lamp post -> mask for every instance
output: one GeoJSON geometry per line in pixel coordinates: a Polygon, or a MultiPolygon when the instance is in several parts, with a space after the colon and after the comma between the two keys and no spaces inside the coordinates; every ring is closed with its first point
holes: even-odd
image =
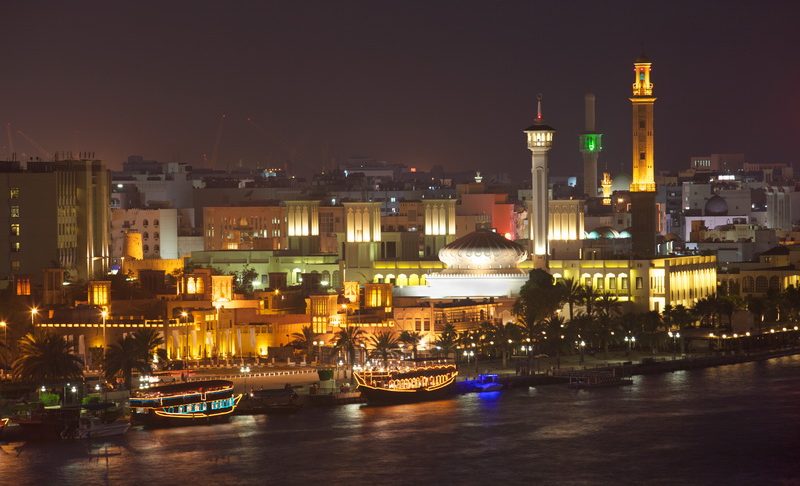
{"type": "Polygon", "coordinates": [[[586,344],[584,340],[582,340],[577,344],[579,345],[580,357],[580,364],[584,364],[584,352],[586,344]]]}
{"type": "Polygon", "coordinates": [[[35,318],[38,314],[38,308],[34,306],[30,309],[31,319],[31,325],[33,329],[35,326],[35,318]]]}
{"type": "Polygon", "coordinates": [[[6,321],[5,320],[1,320],[0,323],[0,327],[2,327],[4,332],[4,346],[7,346],[7,327],[8,325],[6,321]]]}
{"type": "Polygon", "coordinates": [[[313,345],[317,347],[318,351],[317,361],[321,366],[322,362],[322,355],[321,348],[323,344],[323,343],[322,339],[318,341],[313,341],[313,345]]]}
{"type": "Polygon", "coordinates": [[[244,365],[240,367],[240,371],[244,376],[244,387],[245,393],[249,393],[247,391],[247,384],[248,374],[249,374],[251,370],[249,365],[244,365]]]}
{"type": "Polygon", "coordinates": [[[673,360],[677,359],[676,358],[677,348],[677,340],[680,339],[680,333],[678,332],[673,333],[672,331],[668,331],[668,335],[671,339],[672,337],[673,345],[673,360]]]}

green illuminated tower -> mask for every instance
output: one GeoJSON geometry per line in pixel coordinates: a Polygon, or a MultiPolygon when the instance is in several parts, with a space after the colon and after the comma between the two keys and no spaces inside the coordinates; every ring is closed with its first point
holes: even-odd
{"type": "Polygon", "coordinates": [[[595,95],[588,92],[585,96],[585,132],[579,136],[579,149],[582,153],[584,165],[584,191],[588,197],[598,197],[598,186],[597,163],[599,154],[602,150],[602,134],[595,131],[595,95]]]}

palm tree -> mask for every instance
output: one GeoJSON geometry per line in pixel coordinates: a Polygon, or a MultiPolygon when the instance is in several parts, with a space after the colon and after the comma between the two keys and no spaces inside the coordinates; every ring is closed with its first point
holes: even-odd
{"type": "Polygon", "coordinates": [[[381,357],[385,369],[388,368],[388,364],[389,358],[399,351],[399,341],[392,330],[384,330],[370,336],[369,343],[373,348],[373,352],[381,357]]]}
{"type": "Polygon", "coordinates": [[[352,327],[348,326],[341,329],[335,333],[331,342],[335,349],[342,351],[345,355],[347,359],[347,363],[350,370],[350,376],[352,379],[352,371],[355,361],[356,349],[360,347],[364,343],[365,337],[365,332],[358,327],[352,327]]]}
{"type": "Polygon", "coordinates": [[[619,313],[621,305],[617,298],[609,293],[603,293],[600,297],[596,299],[595,304],[597,308],[598,316],[597,324],[598,326],[598,335],[604,350],[604,354],[607,360],[609,343],[616,327],[616,322],[615,318],[619,313]]]}
{"type": "Polygon", "coordinates": [[[152,357],[157,348],[164,344],[164,340],[160,333],[153,329],[141,329],[136,331],[131,335],[142,357],[148,364],[152,361],[152,357]]]}
{"type": "Polygon", "coordinates": [[[561,316],[553,315],[543,321],[543,328],[547,339],[549,343],[549,347],[555,351],[557,369],[560,369],[560,350],[562,342],[562,336],[565,331],[565,321],[561,316]]]}
{"type": "Polygon", "coordinates": [[[589,318],[593,318],[595,313],[595,303],[600,296],[594,289],[591,285],[586,285],[581,288],[580,298],[580,302],[584,305],[585,309],[585,313],[589,318]]]}
{"type": "Polygon", "coordinates": [[[513,349],[514,342],[519,341],[520,327],[512,323],[493,323],[486,321],[481,326],[485,336],[495,346],[500,350],[503,368],[507,367],[508,360],[513,349]]]}
{"type": "Polygon", "coordinates": [[[27,334],[19,340],[18,347],[19,355],[12,364],[12,376],[23,381],[38,383],[55,383],[75,379],[81,379],[83,371],[83,362],[80,357],[74,354],[74,346],[60,336],[50,333],[46,333],[38,336],[27,334]]]}
{"type": "Polygon", "coordinates": [[[565,279],[559,284],[562,288],[562,294],[565,302],[568,306],[569,320],[572,321],[574,317],[574,306],[579,305],[582,301],[583,290],[579,282],[570,278],[569,279],[565,279]]]}
{"type": "Polygon", "coordinates": [[[144,352],[142,342],[133,335],[129,335],[122,338],[108,347],[105,358],[104,369],[105,375],[107,380],[113,380],[119,373],[123,376],[125,388],[130,390],[132,383],[132,373],[135,369],[141,373],[145,373],[150,372],[149,353],[144,352]]]}
{"type": "Polygon", "coordinates": [[[411,331],[405,330],[400,333],[399,337],[399,341],[406,345],[411,346],[412,350],[412,358],[416,360],[417,354],[417,349],[423,337],[421,333],[416,331],[411,331]]]}
{"type": "Polygon", "coordinates": [[[449,358],[450,354],[455,351],[458,339],[458,335],[454,325],[452,324],[446,324],[435,342],[436,349],[441,349],[445,354],[445,358],[449,358]]]}
{"type": "Polygon", "coordinates": [[[290,341],[289,345],[296,349],[303,351],[308,360],[314,355],[314,344],[317,335],[313,330],[313,326],[309,325],[307,326],[303,326],[301,332],[296,332],[291,335],[292,340],[290,341]]]}

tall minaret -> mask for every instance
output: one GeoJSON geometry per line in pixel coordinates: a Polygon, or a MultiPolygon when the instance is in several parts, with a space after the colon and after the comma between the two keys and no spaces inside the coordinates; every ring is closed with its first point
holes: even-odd
{"type": "Polygon", "coordinates": [[[653,84],[650,79],[651,61],[643,54],[634,61],[635,80],[632,86],[632,96],[630,100],[632,104],[632,181],[631,185],[632,251],[634,258],[651,258],[656,251],[656,208],[655,195],[656,187],[654,179],[653,108],[656,99],[653,95],[653,84]]]}
{"type": "Polygon", "coordinates": [[[635,80],[632,86],[632,96],[630,100],[632,104],[632,133],[633,137],[632,150],[632,183],[630,188],[631,192],[652,192],[656,190],[654,179],[653,109],[656,99],[653,95],[653,84],[650,79],[651,63],[643,53],[634,63],[635,80]]]}
{"type": "Polygon", "coordinates": [[[535,268],[547,268],[548,246],[548,152],[552,147],[555,129],[545,124],[542,113],[542,97],[540,93],[537,98],[537,115],[533,125],[524,130],[527,138],[527,145],[532,154],[532,191],[530,220],[530,237],[535,268]]]}
{"type": "Polygon", "coordinates": [[[583,156],[584,168],[584,193],[590,197],[598,197],[598,191],[597,160],[602,147],[602,134],[595,131],[595,95],[588,92],[585,96],[585,132],[579,136],[579,148],[583,156]]]}

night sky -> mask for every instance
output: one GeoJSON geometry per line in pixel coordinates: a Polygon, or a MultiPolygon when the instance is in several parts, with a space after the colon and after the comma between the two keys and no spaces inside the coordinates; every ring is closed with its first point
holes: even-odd
{"type": "MultiPolygon", "coordinates": [[[[164,161],[177,160],[198,165],[204,153],[211,158],[221,114],[226,114],[219,151],[219,164],[271,165],[293,159],[300,174],[318,170],[331,161],[359,155],[426,168],[502,170],[521,176],[530,169],[522,131],[534,118],[536,93],[543,93],[545,119],[558,130],[551,160],[552,173],[565,174],[580,167],[576,136],[583,127],[583,95],[588,89],[597,93],[599,129],[606,134],[600,166],[630,172],[630,86],[633,81],[632,62],[644,48],[654,63],[656,170],[687,167],[690,155],[742,151],[754,162],[793,162],[800,125],[800,8],[797,1],[776,2],[655,2],[641,10],[641,2],[485,1],[421,2],[237,2],[130,2],[125,8],[117,2],[18,2],[4,2],[0,35],[0,120],[24,131],[47,150],[93,151],[115,168],[131,153],[164,161]]],[[[40,155],[21,135],[15,133],[16,152],[40,155]]],[[[8,152],[6,137],[1,133],[0,158],[8,152]]]]}

